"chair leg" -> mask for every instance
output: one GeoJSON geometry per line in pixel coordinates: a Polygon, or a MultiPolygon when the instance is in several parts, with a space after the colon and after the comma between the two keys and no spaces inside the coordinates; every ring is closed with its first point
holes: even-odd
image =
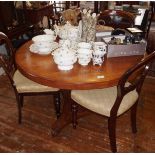
{"type": "Polygon", "coordinates": [[[138,101],[132,106],[131,111],[131,122],[132,132],[135,133],[137,132],[136,121],[137,107],[138,101]]]}
{"type": "Polygon", "coordinates": [[[116,141],[116,118],[114,118],[110,117],[108,120],[108,126],[109,136],[111,148],[112,152],[117,152],[116,141]]]}
{"type": "Polygon", "coordinates": [[[22,109],[20,99],[21,98],[20,94],[16,94],[17,105],[18,109],[18,123],[21,124],[22,122],[22,109]]]}
{"type": "Polygon", "coordinates": [[[145,96],[140,95],[139,97],[138,104],[142,106],[144,105],[144,98],[143,97],[145,96]]]}
{"type": "Polygon", "coordinates": [[[22,108],[23,106],[23,97],[25,97],[21,94],[20,93],[19,99],[21,106],[22,108]]]}
{"type": "Polygon", "coordinates": [[[73,101],[72,105],[71,109],[72,107],[72,124],[74,129],[76,129],[77,121],[77,117],[78,105],[73,101]]]}
{"type": "Polygon", "coordinates": [[[56,114],[57,118],[59,118],[60,114],[61,101],[60,97],[60,93],[58,91],[55,95],[54,93],[54,101],[56,114]]]}

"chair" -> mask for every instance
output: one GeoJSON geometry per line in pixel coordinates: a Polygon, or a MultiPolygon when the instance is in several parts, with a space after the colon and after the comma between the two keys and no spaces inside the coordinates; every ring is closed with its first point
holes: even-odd
{"type": "Polygon", "coordinates": [[[133,27],[134,23],[134,18],[136,17],[132,14],[128,12],[120,10],[106,10],[102,12],[101,12],[98,18],[98,24],[101,25],[110,26],[114,28],[120,28],[125,29],[123,28],[133,27]]]}
{"type": "Polygon", "coordinates": [[[0,42],[1,40],[4,44],[5,43],[7,51],[8,51],[8,56],[4,55],[0,55],[0,65],[2,66],[8,77],[14,90],[17,102],[18,112],[18,121],[20,125],[22,121],[22,114],[23,100],[24,96],[29,95],[53,94],[54,96],[54,101],[56,110],[56,114],[58,118],[60,115],[60,93],[59,89],[45,86],[32,81],[27,78],[20,73],[20,71],[16,70],[16,64],[15,66],[14,56],[15,52],[10,40],[8,38],[4,33],[0,32],[0,42]]]}
{"type": "Polygon", "coordinates": [[[136,111],[142,86],[145,78],[149,69],[150,63],[151,62],[155,59],[155,52],[154,52],[148,56],[139,63],[131,68],[125,72],[123,76],[120,79],[117,86],[112,87],[108,88],[92,90],[72,90],[71,94],[72,102],[73,100],[72,107],[72,117],[73,127],[76,128],[77,122],[77,109],[78,105],[79,105],[87,109],[96,113],[107,117],[108,119],[108,126],[110,142],[112,152],[117,152],[116,141],[116,118],[127,112],[130,108],[131,112],[131,120],[132,132],[135,133],[137,132],[136,123],[136,111]],[[131,76],[135,75],[138,71],[137,77],[133,79],[132,78],[132,83],[129,83],[128,80],[129,78],[131,81],[131,76]]]}
{"type": "Polygon", "coordinates": [[[144,32],[144,35],[145,39],[148,39],[148,37],[150,30],[151,25],[155,11],[155,3],[154,2],[150,2],[150,8],[147,12],[146,10],[146,16],[142,22],[141,27],[141,28],[144,32]]]}

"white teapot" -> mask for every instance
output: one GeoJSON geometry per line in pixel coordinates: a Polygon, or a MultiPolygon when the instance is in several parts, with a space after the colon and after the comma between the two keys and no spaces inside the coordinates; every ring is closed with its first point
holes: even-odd
{"type": "Polygon", "coordinates": [[[76,41],[79,40],[80,35],[79,31],[79,27],[77,26],[73,26],[68,22],[64,25],[59,25],[61,26],[54,25],[54,27],[56,35],[57,35],[62,39],[66,40],[67,39],[76,41]]]}
{"type": "Polygon", "coordinates": [[[66,46],[64,46],[56,50],[52,53],[54,61],[58,66],[58,69],[63,70],[71,70],[73,68],[73,64],[77,61],[77,57],[75,53],[72,49],[70,49],[66,46]]]}

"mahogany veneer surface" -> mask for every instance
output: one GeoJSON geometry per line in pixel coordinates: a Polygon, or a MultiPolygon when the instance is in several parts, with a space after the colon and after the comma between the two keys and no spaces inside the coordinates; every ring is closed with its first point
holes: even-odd
{"type": "Polygon", "coordinates": [[[32,80],[41,84],[45,85],[59,88],[64,89],[92,89],[108,87],[112,86],[117,84],[118,81],[125,71],[131,67],[135,64],[139,62],[142,57],[142,56],[121,57],[115,58],[109,58],[104,62],[102,66],[94,66],[90,63],[89,65],[84,67],[78,64],[79,63],[74,64],[74,68],[72,70],[66,71],[60,71],[54,61],[51,55],[51,54],[45,56],[30,52],[29,47],[32,43],[32,41],[30,41],[26,43],[20,48],[19,48],[16,54],[16,58],[17,68],[26,76],[32,80]],[[104,78],[100,78],[98,77],[103,77],[104,75],[104,78]]]}

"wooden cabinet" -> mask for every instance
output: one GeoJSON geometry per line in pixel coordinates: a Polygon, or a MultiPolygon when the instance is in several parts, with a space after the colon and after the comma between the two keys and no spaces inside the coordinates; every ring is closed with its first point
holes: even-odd
{"type": "Polygon", "coordinates": [[[24,18],[24,12],[22,11],[18,12],[15,8],[14,6],[14,2],[12,1],[1,1],[0,4],[0,31],[4,32],[10,39],[18,38],[19,37],[25,33],[29,31],[31,31],[32,27],[32,25],[31,24],[26,22],[24,18]]]}
{"type": "MultiPolygon", "coordinates": [[[[0,31],[5,33],[9,38],[10,39],[14,41],[15,40],[19,41],[19,39],[21,43],[23,43],[29,39],[30,39],[35,35],[40,33],[40,28],[37,28],[37,26],[38,22],[42,20],[44,16],[45,16],[49,17],[53,12],[53,6],[48,4],[42,5],[41,4],[39,8],[29,8],[25,7],[26,1],[21,2],[21,7],[17,8],[15,6],[16,2],[12,1],[1,1],[0,4],[0,31]],[[25,34],[27,39],[23,38],[24,33],[25,34]]],[[[50,23],[48,19],[48,24],[50,28],[50,23]]]]}

